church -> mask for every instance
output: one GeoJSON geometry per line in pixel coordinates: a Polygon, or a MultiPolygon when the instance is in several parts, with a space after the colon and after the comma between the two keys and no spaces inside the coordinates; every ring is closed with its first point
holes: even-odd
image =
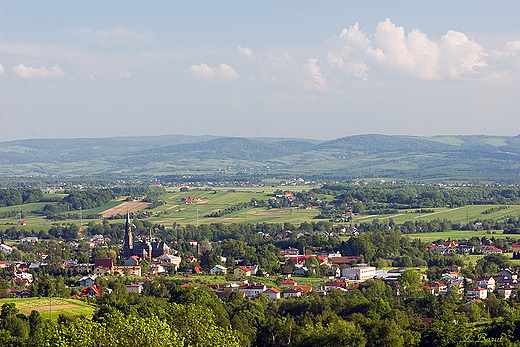
{"type": "Polygon", "coordinates": [[[127,258],[134,256],[137,256],[142,259],[147,258],[156,258],[161,256],[165,254],[169,254],[170,248],[164,242],[157,240],[152,240],[152,237],[148,240],[143,240],[133,241],[131,229],[132,225],[129,212],[127,212],[127,216],[125,226],[125,234],[121,254],[122,257],[127,258]]]}

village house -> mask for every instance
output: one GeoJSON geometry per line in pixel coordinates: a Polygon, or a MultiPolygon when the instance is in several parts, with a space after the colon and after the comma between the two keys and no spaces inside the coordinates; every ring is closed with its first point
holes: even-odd
{"type": "Polygon", "coordinates": [[[254,298],[259,294],[265,291],[267,287],[263,284],[258,284],[254,283],[252,284],[244,284],[239,286],[238,290],[243,293],[247,296],[253,298],[254,298]]]}
{"type": "Polygon", "coordinates": [[[164,254],[157,258],[158,259],[164,262],[166,262],[168,263],[175,268],[175,271],[177,271],[179,266],[182,259],[183,258],[174,255],[168,254],[164,254]]]}
{"type": "Polygon", "coordinates": [[[502,252],[502,250],[496,247],[492,246],[484,246],[482,247],[481,248],[481,253],[484,254],[501,254],[502,252]]]}
{"type": "Polygon", "coordinates": [[[281,295],[279,294],[282,293],[278,290],[274,288],[269,288],[264,291],[263,294],[267,296],[268,298],[273,300],[280,299],[281,295]]]}
{"type": "Polygon", "coordinates": [[[516,282],[518,278],[518,274],[510,269],[504,269],[500,271],[499,270],[498,274],[501,278],[511,280],[515,282],[516,282]]]}
{"type": "Polygon", "coordinates": [[[101,294],[101,287],[96,285],[92,285],[94,286],[82,288],[82,292],[83,296],[93,297],[100,296],[101,294]]]}
{"type": "Polygon", "coordinates": [[[448,286],[445,284],[437,282],[433,282],[428,285],[433,288],[434,288],[435,295],[436,294],[446,294],[448,290],[448,286]]]}
{"type": "Polygon", "coordinates": [[[39,241],[37,237],[22,237],[24,238],[20,238],[19,243],[24,244],[34,244],[39,241]]]}
{"type": "Polygon", "coordinates": [[[285,286],[296,286],[297,284],[297,282],[289,278],[285,280],[280,283],[280,285],[285,286]]]}
{"type": "Polygon", "coordinates": [[[215,265],[214,267],[210,269],[210,274],[227,274],[227,268],[221,265],[215,265]]]}
{"type": "Polygon", "coordinates": [[[331,257],[329,261],[330,261],[330,263],[339,267],[339,266],[344,265],[351,265],[354,263],[359,263],[362,261],[362,257],[358,256],[347,256],[343,257],[331,257]]]}
{"type": "Polygon", "coordinates": [[[106,273],[113,274],[114,268],[113,262],[112,259],[97,259],[95,260],[94,269],[94,274],[99,275],[105,275],[106,273]]]}
{"type": "Polygon", "coordinates": [[[478,287],[474,287],[467,290],[466,296],[479,299],[485,299],[487,298],[487,294],[488,292],[486,288],[478,287]]]}
{"type": "Polygon", "coordinates": [[[140,294],[142,291],[142,286],[138,284],[130,283],[132,284],[126,285],[126,287],[128,292],[135,292],[140,294]]]}
{"type": "Polygon", "coordinates": [[[329,281],[324,284],[324,287],[325,291],[329,291],[333,289],[344,288],[348,287],[347,286],[347,282],[341,281],[329,281]]]}
{"type": "Polygon", "coordinates": [[[251,270],[244,266],[240,266],[234,269],[234,275],[238,277],[251,276],[251,270]]]}
{"type": "Polygon", "coordinates": [[[123,265],[128,266],[137,266],[139,263],[139,258],[136,256],[130,256],[132,257],[125,258],[123,264],[123,265]]]}
{"type": "Polygon", "coordinates": [[[507,284],[503,286],[502,286],[496,290],[498,294],[502,294],[503,295],[505,299],[509,299],[511,296],[513,292],[514,288],[515,287],[508,284],[507,284]]]}
{"type": "Polygon", "coordinates": [[[495,290],[495,285],[496,283],[494,278],[490,276],[485,276],[481,277],[478,277],[472,280],[476,285],[477,287],[484,288],[491,292],[495,290]]]}
{"type": "Polygon", "coordinates": [[[301,290],[296,289],[292,288],[290,288],[282,292],[283,298],[297,297],[301,297],[303,291],[301,290]]]}
{"type": "Polygon", "coordinates": [[[85,287],[91,287],[94,285],[95,281],[98,276],[96,275],[89,275],[85,276],[78,281],[78,286],[85,287]]]}

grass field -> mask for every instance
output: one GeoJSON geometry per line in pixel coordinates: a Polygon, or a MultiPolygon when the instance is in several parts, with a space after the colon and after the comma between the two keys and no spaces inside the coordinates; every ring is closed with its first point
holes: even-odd
{"type": "Polygon", "coordinates": [[[503,205],[470,205],[457,208],[434,208],[435,213],[415,213],[415,209],[399,211],[399,213],[373,216],[356,215],[355,220],[359,222],[370,222],[374,219],[384,220],[391,218],[397,223],[403,223],[409,220],[413,221],[422,220],[428,221],[436,219],[448,219],[455,223],[460,223],[465,224],[468,220],[473,221],[477,219],[488,219],[497,220],[512,216],[516,217],[520,215],[520,205],[508,205],[506,209],[487,214],[481,213],[487,210],[498,207],[503,205]]]}
{"type": "Polygon", "coordinates": [[[67,317],[76,317],[81,316],[90,317],[94,314],[95,307],[80,300],[55,298],[50,299],[48,298],[29,298],[27,299],[0,299],[0,306],[6,303],[14,303],[21,313],[29,315],[32,310],[35,310],[39,311],[41,315],[48,317],[50,315],[49,306],[52,299],[52,320],[56,320],[59,314],[63,314],[67,317]]]}
{"type": "Polygon", "coordinates": [[[484,230],[467,231],[463,231],[453,230],[455,231],[439,232],[424,233],[404,234],[407,236],[414,238],[418,238],[424,241],[432,242],[441,239],[448,240],[446,239],[457,240],[463,238],[469,239],[472,237],[477,237],[481,238],[485,236],[488,238],[494,237],[495,238],[505,238],[509,237],[515,240],[520,239],[520,235],[508,234],[503,234],[503,231],[499,230],[488,231],[484,230]]]}
{"type": "MultiPolygon", "coordinates": [[[[320,213],[317,209],[306,210],[294,207],[278,209],[254,208],[252,207],[216,218],[208,218],[204,215],[244,202],[249,202],[253,198],[260,200],[268,200],[275,190],[294,191],[310,190],[313,186],[292,186],[289,181],[286,186],[242,187],[213,187],[209,190],[193,189],[187,192],[180,192],[178,188],[172,188],[157,198],[167,203],[152,209],[144,209],[150,216],[146,219],[151,222],[166,225],[170,225],[174,222],[184,225],[188,224],[229,223],[282,223],[287,222],[297,225],[303,222],[319,221],[313,218],[320,213]],[[199,197],[202,201],[191,204],[181,204],[181,197],[199,197]]],[[[413,210],[402,210],[397,213],[381,215],[358,215],[354,217],[356,222],[371,222],[375,219],[382,221],[392,218],[394,222],[400,224],[406,221],[429,221],[435,219],[447,219],[455,223],[465,224],[468,220],[473,221],[479,219],[501,220],[509,216],[520,216],[520,205],[510,205],[505,209],[486,214],[482,212],[501,205],[471,205],[458,208],[434,208],[434,213],[417,213],[413,210]]],[[[15,226],[18,221],[17,217],[5,218],[0,220],[0,231],[14,226],[28,230],[48,230],[53,224],[72,223],[79,223],[78,218],[59,222],[50,221],[39,215],[27,215],[24,219],[26,226],[15,226]]],[[[86,215],[100,214],[110,209],[121,205],[123,201],[118,199],[96,208],[82,211],[83,223],[97,220],[85,219],[86,215]]],[[[0,213],[10,211],[35,211],[40,210],[47,203],[34,203],[23,205],[0,208],[0,213]]],[[[315,197],[324,201],[331,201],[334,197],[326,195],[319,195],[315,197]]],[[[122,220],[114,220],[110,223],[120,223],[122,220]]],[[[439,235],[432,235],[431,237],[439,237],[439,235]]],[[[422,234],[421,237],[429,237],[422,234]]],[[[456,237],[466,237],[458,235],[456,237]]]]}

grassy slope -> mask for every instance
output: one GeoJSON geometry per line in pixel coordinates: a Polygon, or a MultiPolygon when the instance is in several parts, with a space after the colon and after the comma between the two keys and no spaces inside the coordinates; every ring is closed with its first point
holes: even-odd
{"type": "MultiPolygon", "coordinates": [[[[79,300],[70,299],[52,298],[52,306],[63,305],[74,305],[74,308],[58,309],[52,309],[52,319],[56,320],[59,314],[63,314],[68,317],[71,316],[84,316],[91,317],[94,312],[95,307],[79,300]]],[[[0,305],[7,303],[15,303],[17,308],[21,310],[25,309],[30,310],[39,307],[48,307],[50,302],[49,298],[29,298],[27,299],[0,299],[0,305]]],[[[50,311],[45,311],[40,313],[43,316],[48,316],[50,311]]],[[[25,314],[29,315],[30,311],[25,314]]]]}

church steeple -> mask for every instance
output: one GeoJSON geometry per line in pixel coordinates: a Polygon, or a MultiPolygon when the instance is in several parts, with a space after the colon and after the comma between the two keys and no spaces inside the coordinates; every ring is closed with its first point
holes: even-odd
{"type": "Polygon", "coordinates": [[[122,250],[122,256],[125,258],[131,257],[133,254],[133,243],[131,230],[132,224],[131,224],[129,211],[127,211],[127,216],[125,226],[125,233],[122,250]]]}

